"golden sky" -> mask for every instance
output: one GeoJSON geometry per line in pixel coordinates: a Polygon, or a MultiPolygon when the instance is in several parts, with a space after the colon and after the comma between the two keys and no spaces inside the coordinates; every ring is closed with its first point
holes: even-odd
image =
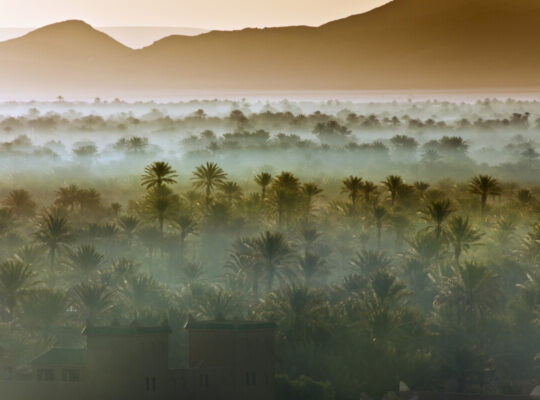
{"type": "Polygon", "coordinates": [[[211,29],[236,29],[240,28],[304,24],[309,25],[316,25],[353,14],[363,12],[385,3],[390,0],[0,0],[0,27],[37,27],[68,19],[81,19],[95,26],[156,26],[193,27],[211,29]]]}

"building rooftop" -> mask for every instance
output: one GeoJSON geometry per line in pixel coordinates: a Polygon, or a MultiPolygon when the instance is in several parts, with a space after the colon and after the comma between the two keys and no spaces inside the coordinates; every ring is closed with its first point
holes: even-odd
{"type": "Polygon", "coordinates": [[[86,349],[74,349],[58,348],[54,348],[32,360],[31,364],[39,366],[42,365],[84,365],[86,358],[86,349]]]}
{"type": "Polygon", "coordinates": [[[276,324],[272,322],[258,321],[230,320],[215,320],[199,321],[191,319],[185,324],[185,329],[221,330],[249,330],[272,329],[276,329],[276,324]]]}
{"type": "Polygon", "coordinates": [[[84,329],[83,334],[89,336],[127,336],[136,335],[159,334],[170,334],[172,331],[169,326],[155,326],[147,327],[137,326],[131,325],[133,326],[115,326],[99,327],[89,326],[84,329]]]}

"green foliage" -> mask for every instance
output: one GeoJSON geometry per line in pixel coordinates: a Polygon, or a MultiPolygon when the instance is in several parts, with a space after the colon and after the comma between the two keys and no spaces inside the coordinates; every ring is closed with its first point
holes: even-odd
{"type": "Polygon", "coordinates": [[[335,392],[331,383],[327,381],[323,382],[316,381],[309,377],[303,375],[296,379],[290,379],[287,375],[277,375],[275,379],[276,387],[276,398],[283,400],[335,400],[335,392]]]}

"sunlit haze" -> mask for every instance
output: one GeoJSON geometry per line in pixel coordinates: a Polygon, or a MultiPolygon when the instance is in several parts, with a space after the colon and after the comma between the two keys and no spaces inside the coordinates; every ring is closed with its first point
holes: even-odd
{"type": "Polygon", "coordinates": [[[42,7],[43,3],[39,0],[1,0],[0,27],[36,27],[67,19],[82,19],[93,25],[102,26],[184,26],[214,29],[236,29],[246,27],[280,26],[298,24],[316,25],[355,13],[363,12],[387,2],[386,0],[343,0],[330,2],[326,0],[297,0],[292,2],[285,0],[232,0],[228,1],[216,0],[84,0],[52,0],[47,2],[47,7],[42,7]]]}

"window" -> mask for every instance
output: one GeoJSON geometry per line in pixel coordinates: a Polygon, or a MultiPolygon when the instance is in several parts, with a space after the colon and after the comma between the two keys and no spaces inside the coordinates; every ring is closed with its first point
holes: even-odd
{"type": "Polygon", "coordinates": [[[37,380],[40,381],[54,381],[54,371],[53,369],[43,368],[42,369],[38,369],[37,374],[37,380]]]}
{"type": "Polygon", "coordinates": [[[246,372],[246,386],[250,386],[250,376],[249,372],[246,372]]]}
{"type": "Polygon", "coordinates": [[[207,373],[205,376],[205,387],[209,387],[209,377],[207,373]]]}
{"type": "Polygon", "coordinates": [[[256,373],[254,372],[252,372],[251,377],[251,383],[254,387],[256,384],[256,373]]]}
{"type": "Polygon", "coordinates": [[[153,377],[152,378],[152,391],[155,392],[156,390],[156,380],[155,376],[153,377]]]}
{"type": "Polygon", "coordinates": [[[80,371],[76,369],[63,369],[62,372],[62,380],[65,381],[72,382],[76,382],[80,381],[80,371]]]}
{"type": "Polygon", "coordinates": [[[150,389],[150,382],[149,377],[146,377],[146,391],[149,391],[150,389]]]}

